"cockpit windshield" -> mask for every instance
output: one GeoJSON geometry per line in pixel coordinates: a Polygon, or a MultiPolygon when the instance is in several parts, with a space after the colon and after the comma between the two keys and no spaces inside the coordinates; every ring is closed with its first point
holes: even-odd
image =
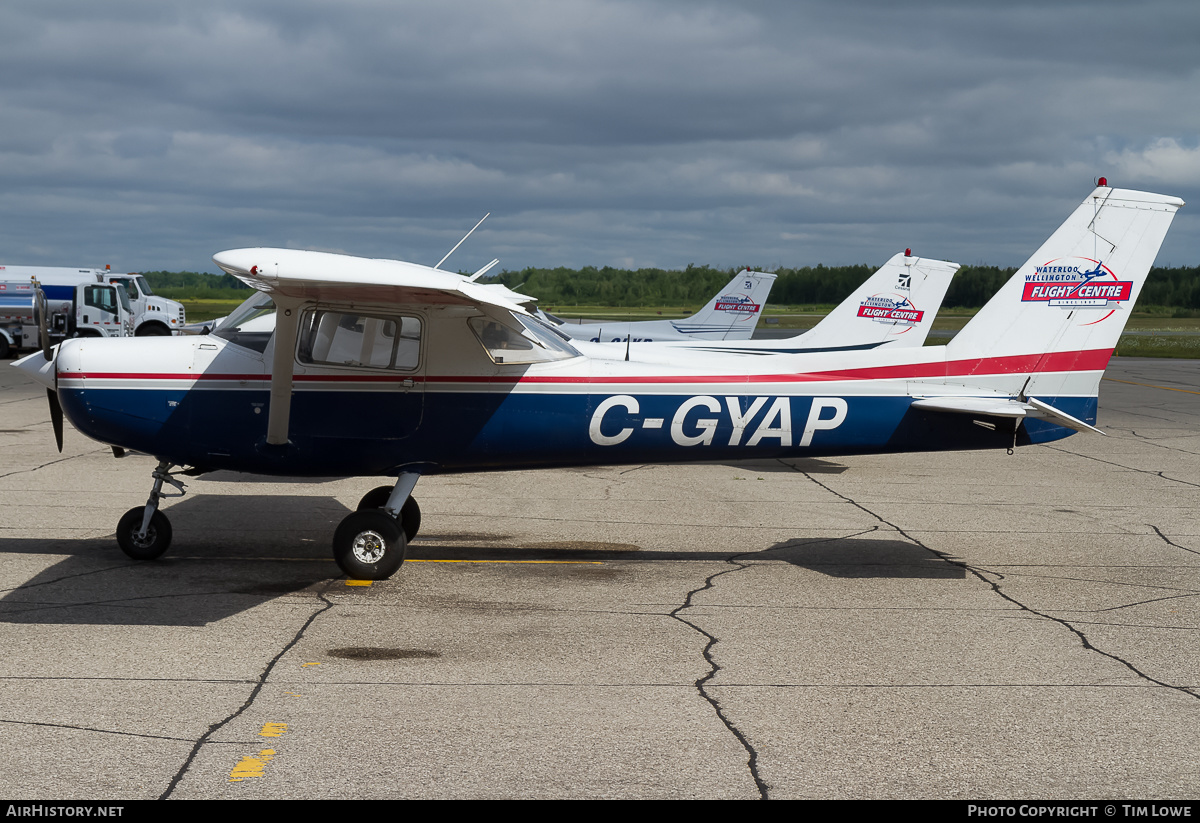
{"type": "Polygon", "coordinates": [[[222,321],[213,335],[239,346],[263,353],[275,329],[275,305],[271,297],[265,293],[257,292],[222,321]]]}
{"type": "Polygon", "coordinates": [[[530,317],[514,316],[524,329],[519,331],[488,317],[477,317],[469,319],[469,324],[494,362],[498,364],[527,364],[565,359],[580,356],[579,352],[571,345],[569,338],[539,320],[530,317]]]}

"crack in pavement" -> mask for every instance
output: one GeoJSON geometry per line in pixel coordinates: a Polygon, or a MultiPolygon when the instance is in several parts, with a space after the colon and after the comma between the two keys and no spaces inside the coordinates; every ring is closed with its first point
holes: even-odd
{"type": "Polygon", "coordinates": [[[683,611],[693,606],[693,598],[701,592],[714,588],[714,581],[721,576],[748,568],[750,564],[738,562],[737,558],[750,555],[759,556],[786,549],[819,544],[861,536],[878,530],[878,525],[852,534],[826,538],[801,539],[789,541],[761,552],[734,554],[724,561],[734,566],[712,574],[706,578],[703,585],[688,592],[683,604],[671,611],[669,616],[701,634],[707,641],[702,653],[710,671],[693,683],[700,696],[712,706],[718,718],[735,737],[748,754],[748,767],[758,789],[760,799],[770,799],[769,786],[763,779],[758,770],[758,753],[746,736],[724,712],[718,699],[708,691],[707,685],[721,670],[711,653],[719,641],[717,637],[680,615],[683,611]]]}
{"type": "Polygon", "coordinates": [[[98,449],[91,451],[59,458],[37,466],[27,469],[22,469],[4,474],[0,474],[0,479],[26,473],[32,473],[55,464],[100,453],[104,450],[98,449]]]}
{"type": "Polygon", "coordinates": [[[694,685],[701,697],[711,705],[718,718],[735,737],[748,754],[748,767],[759,792],[759,799],[769,799],[769,787],[758,772],[758,753],[745,736],[725,713],[716,697],[707,690],[707,684],[720,671],[720,667],[712,657],[712,651],[718,641],[716,637],[690,621],[681,616],[681,612],[693,606],[693,598],[701,592],[713,588],[713,581],[717,578],[730,573],[748,568],[748,564],[739,563],[736,559],[740,554],[725,559],[732,567],[715,573],[706,578],[703,585],[688,592],[683,604],[671,611],[669,616],[696,631],[708,640],[702,653],[710,668],[707,673],[695,681],[694,685]]]}
{"type": "Polygon", "coordinates": [[[1170,482],[1175,482],[1194,487],[1200,487],[1200,484],[1166,476],[1163,471],[1155,471],[1137,468],[1091,456],[1048,445],[1043,445],[1043,448],[1076,457],[1084,458],[1119,468],[1127,470],[1159,477],[1170,482]]]}
{"type": "Polygon", "coordinates": [[[121,736],[179,742],[184,742],[189,738],[143,733],[138,733],[61,723],[0,719],[0,724],[54,728],[121,736]]]}
{"type": "Polygon", "coordinates": [[[1148,526],[1165,542],[1169,545],[1194,554],[1200,554],[1200,552],[1180,545],[1172,541],[1156,526],[1152,524],[1145,524],[1148,526]]]}
{"type": "Polygon", "coordinates": [[[242,705],[223,719],[212,724],[204,734],[194,741],[194,745],[177,772],[170,781],[167,787],[158,799],[168,799],[186,774],[203,746],[211,740],[212,736],[251,707],[266,683],[272,671],[286,653],[296,645],[318,616],[333,608],[334,603],[327,598],[326,594],[337,580],[329,580],[324,591],[318,592],[318,597],[325,605],[313,612],[284,647],[267,663],[250,693],[242,705]]]}
{"type": "Polygon", "coordinates": [[[103,567],[82,572],[67,574],[54,578],[33,582],[27,582],[10,588],[0,588],[0,595],[13,592],[22,591],[84,577],[106,573],[110,571],[128,568],[133,563],[122,563],[118,565],[103,567]]]}
{"type": "MultiPolygon", "coordinates": [[[[1190,687],[1178,686],[1153,677],[1140,669],[1130,661],[1095,646],[1081,630],[1072,622],[1035,609],[1023,603],[1003,590],[998,582],[991,579],[978,569],[963,561],[955,560],[945,553],[932,548],[907,533],[904,529],[889,521],[852,498],[837,491],[806,472],[801,472],[812,482],[839,498],[894,529],[906,539],[947,563],[957,566],[990,587],[994,593],[1024,612],[1056,623],[1075,635],[1085,650],[1092,651],[1118,663],[1142,680],[1200,700],[1200,695],[1190,687]]],[[[1054,450],[1074,454],[1060,449],[1054,450]]]]}

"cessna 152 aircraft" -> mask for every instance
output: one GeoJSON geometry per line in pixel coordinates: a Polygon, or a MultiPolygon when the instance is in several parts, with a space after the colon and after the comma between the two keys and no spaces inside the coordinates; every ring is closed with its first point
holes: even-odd
{"type": "Polygon", "coordinates": [[[1103,181],[947,346],[756,355],[681,351],[670,364],[614,356],[610,346],[566,340],[509,299],[464,277],[408,263],[281,249],[244,249],[216,254],[215,263],[261,292],[211,335],[143,340],[70,340],[14,364],[47,385],[60,449],[62,413],[87,437],[158,457],[149,501],[121,517],[116,538],[127,555],[145,560],[161,556],[171,541],[171,526],[158,507],[164,483],[183,490],[176,474],[222,469],[282,476],[392,476],[397,483],[371,491],[334,532],[333,555],[347,576],[380,580],[396,572],[421,521],[412,491],[421,474],[570,466],[996,448],[1048,442],[1095,427],[1099,382],[1176,210],[1184,204],[1177,197],[1109,188],[1103,181]]]}

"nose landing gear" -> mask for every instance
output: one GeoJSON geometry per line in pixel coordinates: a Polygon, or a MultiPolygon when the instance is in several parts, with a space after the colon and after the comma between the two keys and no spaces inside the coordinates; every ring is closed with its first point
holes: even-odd
{"type": "Polygon", "coordinates": [[[134,560],[152,560],[161,556],[169,547],[172,537],[172,529],[168,518],[158,510],[159,502],[162,497],[182,497],[185,493],[185,484],[170,475],[171,463],[165,460],[160,462],[153,472],[154,483],[145,507],[136,507],[126,512],[119,521],[116,532],[117,541],[123,552],[134,560]],[[178,489],[178,494],[163,494],[162,489],[164,482],[178,489]]]}

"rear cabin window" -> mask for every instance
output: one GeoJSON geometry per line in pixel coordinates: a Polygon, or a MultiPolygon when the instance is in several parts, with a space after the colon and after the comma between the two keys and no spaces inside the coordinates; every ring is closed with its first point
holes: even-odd
{"type": "Polygon", "coordinates": [[[298,358],[301,363],[406,371],[418,368],[422,327],[419,317],[371,315],[331,310],[306,311],[302,318],[298,338],[298,358]]]}

